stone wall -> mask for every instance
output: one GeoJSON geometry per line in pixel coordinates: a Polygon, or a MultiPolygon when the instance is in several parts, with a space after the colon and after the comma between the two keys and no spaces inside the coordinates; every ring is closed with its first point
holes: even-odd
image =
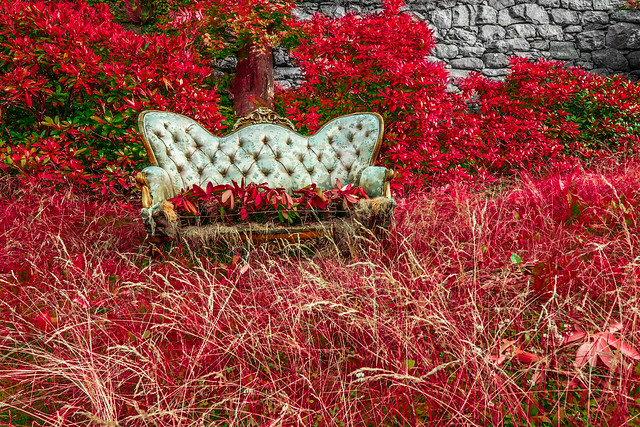
{"type": "MultiPolygon", "coordinates": [[[[464,77],[471,71],[478,71],[488,77],[499,78],[507,74],[508,58],[512,56],[561,60],[602,74],[625,73],[632,79],[640,80],[640,11],[619,10],[620,0],[406,0],[406,11],[421,20],[427,21],[433,30],[436,44],[431,60],[445,61],[452,77],[464,77]]],[[[374,0],[322,0],[301,2],[296,13],[300,19],[309,19],[313,13],[318,12],[333,16],[343,16],[347,11],[372,12],[380,9],[382,2],[374,0]]],[[[303,77],[288,59],[287,51],[277,50],[274,56],[276,65],[276,79],[285,86],[299,83],[303,77]]]]}

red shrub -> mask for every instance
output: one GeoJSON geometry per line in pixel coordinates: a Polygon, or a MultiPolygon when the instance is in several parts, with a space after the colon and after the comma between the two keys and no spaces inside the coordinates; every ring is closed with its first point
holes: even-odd
{"type": "Polygon", "coordinates": [[[441,64],[430,63],[426,58],[433,45],[431,32],[426,25],[398,11],[399,2],[387,2],[385,11],[371,15],[349,14],[343,18],[333,19],[317,15],[308,23],[302,25],[304,36],[294,55],[304,70],[306,80],[300,89],[280,95],[284,112],[305,129],[314,130],[324,121],[332,117],[360,110],[373,110],[384,116],[387,125],[381,161],[401,171],[400,179],[395,181],[396,191],[404,186],[413,190],[431,184],[461,181],[490,181],[522,171],[540,172],[568,168],[581,160],[608,156],[613,151],[633,150],[638,145],[640,134],[639,86],[622,78],[606,78],[548,61],[532,63],[522,59],[514,60],[511,72],[505,82],[494,82],[476,74],[461,82],[463,91],[460,95],[446,93],[447,73],[441,64]],[[481,104],[477,114],[466,107],[470,104],[481,104]]]}
{"type": "Polygon", "coordinates": [[[220,129],[223,117],[218,113],[216,88],[211,69],[204,66],[185,36],[139,35],[113,22],[113,18],[106,5],[89,6],[85,3],[5,1],[0,2],[0,85],[0,113],[6,125],[1,131],[0,161],[5,170],[16,168],[34,180],[47,179],[56,182],[67,179],[89,184],[96,190],[104,192],[116,185],[127,189],[131,184],[126,177],[143,156],[143,150],[135,129],[137,114],[144,109],[163,109],[181,112],[197,119],[213,130],[220,129]],[[49,156],[52,151],[61,151],[60,156],[49,156]]]}

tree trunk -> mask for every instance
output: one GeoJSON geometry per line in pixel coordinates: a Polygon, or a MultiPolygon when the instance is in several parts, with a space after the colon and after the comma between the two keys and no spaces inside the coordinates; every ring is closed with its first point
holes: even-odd
{"type": "Polygon", "coordinates": [[[271,47],[261,50],[251,43],[240,49],[233,90],[234,98],[234,108],[237,116],[242,117],[259,107],[263,107],[274,108],[274,73],[271,47]]]}

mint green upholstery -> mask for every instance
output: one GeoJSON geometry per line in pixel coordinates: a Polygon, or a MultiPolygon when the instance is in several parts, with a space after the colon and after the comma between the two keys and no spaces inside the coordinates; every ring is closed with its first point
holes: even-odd
{"type": "Polygon", "coordinates": [[[314,183],[324,189],[335,188],[337,180],[358,185],[364,169],[371,165],[382,128],[381,118],[377,115],[369,113],[346,116],[332,120],[313,136],[302,136],[284,127],[273,124],[254,124],[222,137],[214,136],[196,122],[186,117],[168,112],[148,111],[141,114],[140,130],[152,153],[152,162],[166,171],[175,193],[197,184],[203,186],[210,182],[217,184],[245,181],[259,183],[265,182],[272,188],[278,187],[293,191],[314,183]]]}
{"type": "Polygon", "coordinates": [[[349,183],[362,186],[370,197],[389,196],[388,182],[391,177],[391,171],[382,167],[373,166],[383,131],[383,124],[380,116],[372,113],[364,113],[345,116],[330,121],[312,136],[303,136],[283,126],[268,123],[252,124],[225,136],[214,136],[195,121],[179,114],[157,111],[144,111],[139,118],[139,128],[152,165],[141,171],[148,185],[152,203],[151,211],[142,214],[150,217],[152,208],[195,184],[204,188],[210,181],[214,185],[241,181],[267,184],[273,188],[284,188],[289,191],[297,190],[313,183],[324,189],[336,188],[338,179],[344,186],[349,183]]]}

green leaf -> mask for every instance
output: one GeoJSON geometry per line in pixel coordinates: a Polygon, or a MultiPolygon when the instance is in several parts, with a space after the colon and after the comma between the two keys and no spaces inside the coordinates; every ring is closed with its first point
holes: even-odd
{"type": "Polygon", "coordinates": [[[407,359],[406,358],[403,362],[403,367],[406,369],[410,369],[414,368],[416,364],[415,360],[407,359]]]}
{"type": "Polygon", "coordinates": [[[515,264],[517,264],[522,263],[522,259],[518,254],[514,253],[510,255],[510,261],[515,264]]]}

